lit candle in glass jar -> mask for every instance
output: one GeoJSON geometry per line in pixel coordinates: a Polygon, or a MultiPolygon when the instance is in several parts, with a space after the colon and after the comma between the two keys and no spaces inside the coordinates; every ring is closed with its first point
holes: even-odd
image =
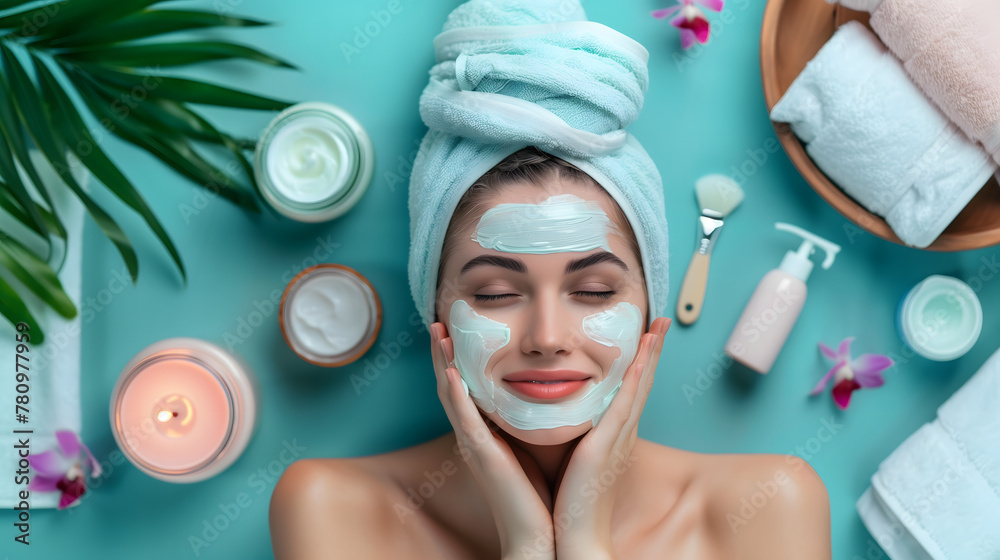
{"type": "Polygon", "coordinates": [[[245,449],[253,432],[256,413],[256,387],[251,372],[234,357],[217,346],[201,340],[189,338],[173,338],[154,343],[137,354],[124,368],[113,390],[111,401],[111,422],[113,435],[125,456],[141,470],[153,477],[172,482],[195,482],[212,477],[231,465],[245,449]]]}

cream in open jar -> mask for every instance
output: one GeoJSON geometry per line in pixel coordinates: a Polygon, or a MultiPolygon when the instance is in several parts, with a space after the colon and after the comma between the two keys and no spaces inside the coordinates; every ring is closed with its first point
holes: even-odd
{"type": "Polygon", "coordinates": [[[360,358],[373,344],[381,324],[381,306],[375,289],[367,279],[352,268],[337,264],[321,264],[306,269],[290,281],[283,295],[279,312],[281,330],[288,345],[303,359],[316,365],[332,367],[345,365],[360,358]]]}
{"type": "Polygon", "coordinates": [[[374,151],[370,138],[358,122],[344,110],[328,103],[310,102],[293,105],[278,114],[264,131],[255,151],[254,168],[257,183],[265,200],[280,213],[295,220],[306,222],[321,222],[340,216],[354,206],[368,188],[374,169],[374,151]]]}
{"type": "Polygon", "coordinates": [[[896,325],[901,338],[917,353],[931,360],[948,361],[961,357],[971,349],[979,338],[983,322],[983,314],[981,304],[975,292],[965,283],[954,277],[936,274],[927,277],[911,289],[901,300],[897,308],[896,325]]]}

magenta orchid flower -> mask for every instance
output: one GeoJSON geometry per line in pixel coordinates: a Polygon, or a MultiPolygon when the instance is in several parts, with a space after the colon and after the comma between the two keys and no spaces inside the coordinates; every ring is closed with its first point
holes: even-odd
{"type": "Polygon", "coordinates": [[[85,475],[89,472],[89,476],[94,477],[101,476],[101,467],[87,446],[81,442],[76,433],[68,430],[61,430],[54,432],[58,443],[58,450],[49,450],[28,456],[29,465],[37,473],[31,479],[28,488],[32,491],[47,492],[62,491],[57,509],[62,510],[74,504],[86,492],[85,475]]]}
{"type": "Polygon", "coordinates": [[[816,395],[824,390],[829,381],[833,378],[832,398],[841,410],[847,410],[853,391],[862,388],[875,388],[884,384],[884,379],[881,372],[893,365],[894,361],[885,355],[875,354],[863,354],[855,359],[851,359],[850,346],[855,337],[847,337],[840,343],[836,352],[820,341],[819,346],[822,353],[829,359],[834,362],[834,366],[828,371],[809,394],[816,395]]]}
{"type": "Polygon", "coordinates": [[[679,12],[678,16],[671,21],[671,25],[680,29],[682,46],[685,50],[691,47],[696,40],[704,45],[709,39],[710,25],[705,13],[695,5],[697,4],[719,13],[724,7],[724,0],[677,0],[678,4],[669,8],[657,10],[650,13],[654,18],[663,19],[679,12]]]}

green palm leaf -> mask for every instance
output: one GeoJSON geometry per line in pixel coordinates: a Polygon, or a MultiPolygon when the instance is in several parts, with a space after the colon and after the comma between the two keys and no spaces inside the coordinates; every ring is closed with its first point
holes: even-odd
{"type": "Polygon", "coordinates": [[[18,293],[0,276],[0,314],[13,324],[24,322],[30,326],[31,339],[34,344],[39,344],[44,341],[44,334],[39,324],[27,307],[18,293]]]}
{"type": "MultiPolygon", "coordinates": [[[[191,103],[273,111],[285,109],[290,103],[232,89],[226,87],[188,79],[159,76],[123,68],[114,69],[97,64],[84,62],[75,63],[81,72],[87,73],[95,80],[106,85],[132,90],[137,88],[149,95],[191,103]]],[[[65,66],[68,62],[66,58],[58,58],[59,62],[65,66]]]]}
{"type": "Polygon", "coordinates": [[[119,198],[134,210],[139,213],[168,251],[181,273],[186,279],[186,273],[180,255],[169,236],[163,228],[142,196],[110,160],[101,149],[88,130],[72,102],[60,88],[55,78],[37,57],[32,57],[36,73],[39,77],[43,97],[48,105],[50,114],[60,116],[53,119],[53,123],[64,144],[93,172],[95,176],[119,198]]]}
{"type": "Polygon", "coordinates": [[[237,204],[250,210],[257,210],[256,201],[246,189],[239,187],[235,179],[208,162],[179,134],[166,129],[158,129],[147,124],[148,119],[142,111],[135,111],[145,105],[139,105],[129,113],[125,114],[112,110],[112,103],[117,97],[96,85],[85,81],[81,77],[72,75],[79,91],[87,104],[101,119],[112,133],[150,152],[182,174],[237,204]]]}
{"type": "Polygon", "coordinates": [[[31,291],[50,306],[63,317],[70,318],[76,316],[77,310],[74,304],[64,290],[54,270],[44,261],[40,259],[22,244],[0,230],[0,264],[12,272],[15,277],[31,291]]]}
{"type": "Polygon", "coordinates": [[[127,16],[98,27],[81,27],[75,34],[36,41],[33,45],[59,48],[72,47],[86,47],[118,43],[186,30],[215,27],[243,27],[267,25],[266,22],[222,15],[218,13],[188,10],[145,10],[127,16]]]}
{"type": "Polygon", "coordinates": [[[252,186],[256,189],[258,185],[252,179],[254,175],[252,166],[243,153],[244,147],[241,143],[226,134],[219,131],[208,121],[184,104],[174,100],[166,99],[157,99],[145,104],[141,108],[140,115],[145,122],[149,122],[153,128],[160,128],[174,130],[183,135],[202,141],[221,145],[228,149],[251,182],[252,186]]]}
{"type": "Polygon", "coordinates": [[[19,200],[10,192],[10,187],[6,184],[0,181],[0,208],[1,208],[21,223],[27,225],[30,223],[31,219],[24,210],[19,200]]]}
{"type": "MultiPolygon", "coordinates": [[[[53,211],[52,215],[55,219],[56,230],[52,232],[65,240],[66,232],[54,211],[54,207],[46,189],[42,187],[43,183],[38,174],[29,156],[22,131],[16,115],[16,109],[12,101],[8,84],[5,78],[0,75],[0,131],[30,180],[32,184],[38,186],[37,190],[42,198],[53,211]]],[[[21,181],[9,156],[5,154],[0,154],[0,172],[12,183],[12,187],[20,189],[21,181]]],[[[40,217],[41,207],[28,200],[21,200],[22,206],[32,221],[40,217]],[[36,210],[40,215],[35,215],[36,210]]],[[[36,229],[40,233],[47,239],[47,234],[36,229]]]]}
{"type": "Polygon", "coordinates": [[[186,41],[182,42],[108,46],[77,49],[58,56],[72,60],[99,63],[103,65],[133,67],[174,66],[217,60],[238,58],[250,60],[270,65],[288,68],[296,68],[289,63],[250,47],[246,46],[214,41],[186,41]]]}
{"type": "Polygon", "coordinates": [[[0,142],[0,172],[6,181],[5,185],[9,192],[9,198],[17,201],[26,219],[21,221],[47,240],[47,229],[40,213],[40,208],[31,197],[26,187],[23,183],[17,171],[15,163],[7,142],[0,142]]]}
{"type": "Polygon", "coordinates": [[[58,2],[0,17],[0,29],[14,29],[12,35],[17,38],[47,37],[57,35],[71,33],[80,28],[110,22],[143,9],[159,0],[116,0],[112,3],[105,0],[63,0],[58,2]],[[87,22],[86,26],[80,24],[85,21],[87,22]]]}
{"type": "Polygon", "coordinates": [[[133,281],[137,278],[138,266],[136,255],[130,241],[115,221],[88,196],[78,184],[70,171],[71,167],[65,156],[66,146],[53,135],[49,125],[51,120],[47,115],[41,99],[32,82],[15,56],[5,45],[0,44],[0,59],[4,73],[11,77],[12,92],[19,115],[37,146],[49,161],[56,173],[81,201],[104,234],[110,239],[119,251],[129,270],[133,281]]]}
{"type": "Polygon", "coordinates": [[[155,128],[169,129],[188,137],[200,141],[218,144],[225,144],[225,139],[229,137],[220,133],[212,127],[210,123],[182,103],[174,100],[157,98],[142,105],[140,115],[147,122],[155,128]]]}
{"type": "Polygon", "coordinates": [[[0,0],[0,11],[14,8],[22,5],[32,0],[0,0]]]}
{"type": "MultiPolygon", "coordinates": [[[[10,187],[0,180],[0,207],[21,223],[27,225],[30,219],[18,200],[9,191],[10,187]]],[[[39,206],[36,208],[39,213],[49,232],[55,235],[59,235],[60,228],[62,228],[62,224],[57,222],[55,215],[43,207],[39,206]]],[[[65,230],[61,231],[65,234],[65,230]]]]}
{"type": "MultiPolygon", "coordinates": [[[[162,0],[60,0],[39,6],[29,0],[0,0],[0,52],[0,210],[38,235],[47,244],[43,253],[51,253],[51,237],[67,238],[68,234],[53,206],[51,189],[63,187],[45,184],[30,155],[36,147],[118,251],[135,281],[139,262],[131,241],[115,219],[91,198],[71,173],[72,165],[83,164],[106,189],[138,214],[164,247],[184,279],[187,275],[179,251],[143,196],[113,162],[89,128],[83,111],[89,111],[107,130],[149,152],[189,179],[250,211],[259,211],[253,171],[245,152],[254,148],[254,139],[237,139],[217,129],[187,104],[203,104],[255,110],[281,110],[291,103],[220,85],[160,74],[149,69],[231,59],[289,69],[294,65],[253,47],[224,41],[191,39],[155,42],[148,39],[175,32],[216,27],[254,27],[268,23],[206,11],[155,9],[162,0]],[[251,186],[222,170],[234,167],[212,164],[195,149],[197,144],[213,146],[240,168],[251,186]]],[[[25,288],[64,317],[73,317],[78,311],[61,286],[51,260],[4,232],[0,232],[0,264],[25,288]]],[[[0,314],[9,321],[29,323],[35,343],[44,336],[30,310],[15,289],[0,276],[0,314]]]]}

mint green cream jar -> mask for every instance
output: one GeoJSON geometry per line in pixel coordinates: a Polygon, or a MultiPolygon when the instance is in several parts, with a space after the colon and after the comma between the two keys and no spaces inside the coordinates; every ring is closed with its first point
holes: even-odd
{"type": "Polygon", "coordinates": [[[912,288],[901,300],[897,308],[896,321],[897,331],[906,344],[920,355],[935,361],[947,361],[957,359],[969,351],[978,339],[982,328],[983,316],[981,305],[977,295],[967,284],[956,278],[942,275],[931,275],[912,288]]]}
{"type": "Polygon", "coordinates": [[[303,222],[321,222],[333,219],[347,212],[359,201],[371,182],[374,168],[374,149],[368,134],[356,119],[339,107],[324,102],[305,102],[288,107],[276,116],[264,131],[256,147],[254,159],[254,172],[263,197],[275,210],[288,217],[303,222]]]}

